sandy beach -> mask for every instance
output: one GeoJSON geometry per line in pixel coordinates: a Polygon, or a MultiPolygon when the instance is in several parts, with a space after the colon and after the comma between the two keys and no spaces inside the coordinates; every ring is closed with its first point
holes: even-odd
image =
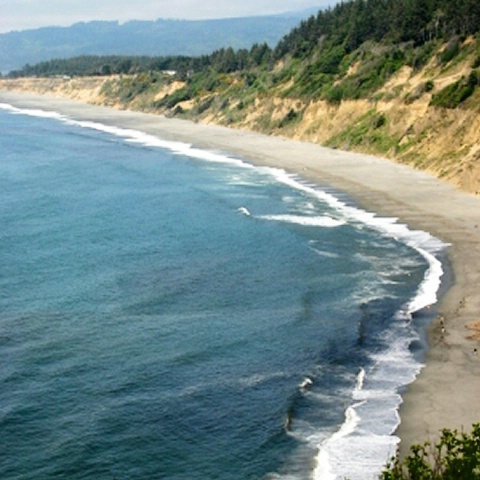
{"type": "Polygon", "coordinates": [[[317,145],[215,126],[210,126],[148,114],[94,106],[74,101],[43,96],[0,91],[0,102],[20,107],[55,111],[76,119],[94,121],[118,127],[138,130],[168,140],[186,142],[200,148],[223,152],[255,164],[278,167],[321,185],[330,186],[349,195],[361,208],[382,216],[395,217],[413,229],[424,230],[451,245],[446,253],[451,286],[434,308],[438,314],[428,330],[429,347],[425,367],[416,380],[406,391],[400,412],[401,424],[397,432],[401,439],[401,454],[407,453],[411,444],[436,439],[442,427],[469,430],[472,424],[480,422],[480,354],[474,355],[474,348],[480,349],[480,210],[480,198],[463,193],[425,173],[376,157],[327,149],[317,145]]]}

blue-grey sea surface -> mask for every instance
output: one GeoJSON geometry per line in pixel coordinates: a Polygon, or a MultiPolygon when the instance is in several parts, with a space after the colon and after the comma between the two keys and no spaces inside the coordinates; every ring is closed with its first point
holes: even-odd
{"type": "Polygon", "coordinates": [[[137,132],[68,118],[49,112],[23,110],[1,104],[0,115],[0,477],[4,480],[46,479],[93,480],[209,480],[374,478],[395,451],[401,388],[421,370],[421,331],[412,313],[435,301],[442,269],[438,258],[443,246],[431,236],[360,210],[346,197],[276,169],[252,166],[245,160],[171,143],[137,132]]]}

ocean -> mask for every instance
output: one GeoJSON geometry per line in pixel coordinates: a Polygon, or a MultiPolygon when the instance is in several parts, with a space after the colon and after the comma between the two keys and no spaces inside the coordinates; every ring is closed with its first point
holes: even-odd
{"type": "Polygon", "coordinates": [[[423,331],[434,311],[426,308],[437,301],[445,245],[426,232],[412,231],[397,221],[360,210],[351,198],[324,185],[316,185],[278,169],[254,166],[247,160],[167,141],[136,131],[68,118],[54,112],[22,109],[0,104],[0,478],[5,480],[36,479],[157,479],[186,480],[375,479],[396,449],[401,393],[421,369],[426,347],[423,331]]]}

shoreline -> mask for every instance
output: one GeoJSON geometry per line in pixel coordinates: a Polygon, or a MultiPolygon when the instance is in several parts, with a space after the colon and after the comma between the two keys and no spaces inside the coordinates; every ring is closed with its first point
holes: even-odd
{"type": "Polygon", "coordinates": [[[474,357],[473,349],[479,347],[480,339],[468,339],[474,332],[466,328],[480,322],[480,295],[478,291],[480,276],[480,198],[463,193],[423,172],[377,157],[328,149],[317,145],[218,126],[198,124],[183,120],[136,112],[96,106],[49,96],[0,91],[0,102],[23,108],[39,109],[57,112],[79,120],[90,120],[117,127],[138,130],[167,140],[185,142],[196,147],[238,156],[254,164],[280,168],[320,185],[327,185],[350,196],[360,208],[381,216],[395,217],[411,229],[424,230],[450,245],[445,255],[448,263],[444,270],[449,269],[448,291],[444,292],[444,281],[441,288],[442,296],[434,308],[438,314],[427,330],[428,347],[425,366],[415,381],[402,392],[403,403],[400,409],[401,424],[395,433],[401,438],[400,455],[406,455],[411,444],[436,441],[442,428],[469,431],[473,423],[480,422],[477,404],[480,397],[480,357],[474,357]],[[446,331],[442,333],[441,318],[446,331]]]}

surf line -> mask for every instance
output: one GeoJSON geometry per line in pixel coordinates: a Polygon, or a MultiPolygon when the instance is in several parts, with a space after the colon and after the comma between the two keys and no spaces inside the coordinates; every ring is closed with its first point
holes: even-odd
{"type": "MultiPolygon", "coordinates": [[[[361,420],[361,418],[356,409],[360,406],[364,404],[367,400],[361,400],[348,407],[345,412],[345,418],[344,422],[336,432],[322,442],[318,447],[318,454],[316,460],[316,465],[313,478],[320,480],[337,480],[337,475],[332,470],[329,451],[334,448],[335,443],[355,432],[361,420]]],[[[353,394],[354,397],[362,390],[365,377],[365,369],[361,367],[357,376],[353,394]]]]}

